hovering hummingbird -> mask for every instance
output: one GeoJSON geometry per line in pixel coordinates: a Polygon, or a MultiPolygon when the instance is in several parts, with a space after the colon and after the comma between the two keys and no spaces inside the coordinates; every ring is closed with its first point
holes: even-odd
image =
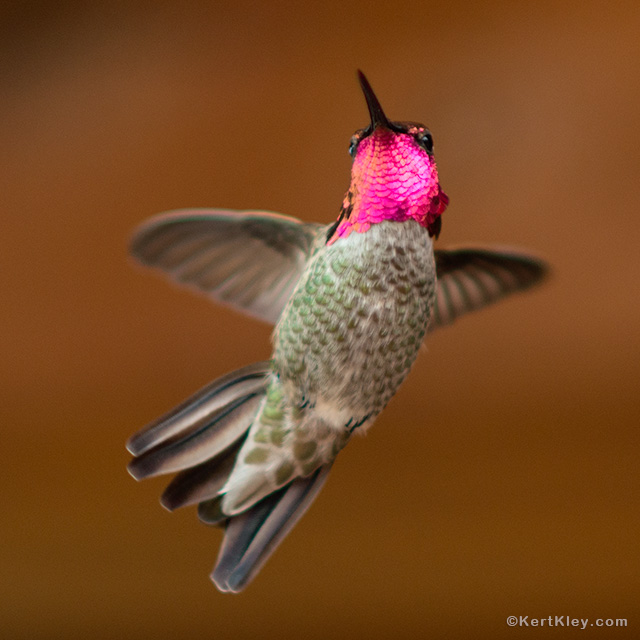
{"type": "Polygon", "coordinates": [[[426,332],[541,281],[547,268],[541,261],[514,251],[478,249],[434,250],[433,242],[441,230],[441,216],[450,201],[440,187],[430,131],[421,123],[389,121],[364,74],[357,72],[372,122],[352,136],[349,150],[353,159],[350,184],[336,221],[328,225],[302,222],[279,214],[258,211],[182,210],[154,217],[136,232],[131,251],[142,264],[162,269],[174,279],[257,318],[275,324],[272,360],[249,365],[212,382],[186,401],[130,438],[127,447],[134,457],[127,469],[137,479],[178,471],[160,501],[169,510],[198,502],[198,517],[205,523],[224,526],[224,539],[211,579],[222,592],[242,591],[309,506],[325,482],[334,459],[354,434],[367,430],[401,385],[415,360],[426,332]]]}

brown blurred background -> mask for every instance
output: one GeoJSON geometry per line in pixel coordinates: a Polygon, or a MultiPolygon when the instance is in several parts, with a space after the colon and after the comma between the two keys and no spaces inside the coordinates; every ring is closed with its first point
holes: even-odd
{"type": "MultiPolygon", "coordinates": [[[[0,150],[2,321],[2,509],[0,537],[0,635],[9,638],[304,638],[353,637],[516,638],[525,631],[506,627],[507,615],[629,618],[627,630],[593,629],[593,637],[639,637],[638,479],[640,216],[640,3],[631,2],[371,2],[312,3],[3,3],[1,18],[0,150]],[[442,183],[451,199],[439,244],[490,243],[524,246],[550,260],[555,273],[548,285],[433,335],[404,387],[371,432],[343,452],[321,497],[249,589],[241,596],[220,595],[208,580],[221,534],[198,523],[192,509],[170,515],[157,504],[163,480],[137,484],[126,474],[126,437],[217,375],[268,355],[270,330],[136,268],[127,257],[127,241],[136,225],[157,211],[190,206],[269,209],[319,221],[331,221],[349,182],[349,136],[367,122],[366,107],[354,76],[358,66],[366,72],[391,118],[425,121],[434,133],[442,183]]],[[[546,630],[538,635],[565,637],[566,629],[546,630]]]]}

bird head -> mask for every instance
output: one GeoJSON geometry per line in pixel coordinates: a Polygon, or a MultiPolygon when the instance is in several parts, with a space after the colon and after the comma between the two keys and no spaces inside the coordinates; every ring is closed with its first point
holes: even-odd
{"type": "Polygon", "coordinates": [[[431,236],[438,236],[441,226],[440,216],[448,205],[448,198],[440,187],[437,169],[433,153],[433,138],[426,126],[415,122],[398,122],[388,120],[377,98],[364,74],[359,70],[358,76],[368,107],[371,121],[368,126],[355,132],[351,139],[349,152],[353,158],[350,187],[345,197],[339,219],[329,240],[333,241],[354,231],[365,232],[371,225],[388,220],[402,222],[413,219],[426,228],[431,236]]]}

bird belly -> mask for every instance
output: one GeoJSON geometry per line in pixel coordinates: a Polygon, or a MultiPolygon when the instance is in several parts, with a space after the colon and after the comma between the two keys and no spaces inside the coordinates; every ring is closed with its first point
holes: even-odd
{"type": "Polygon", "coordinates": [[[374,225],[365,233],[354,233],[318,250],[311,260],[284,310],[275,332],[274,369],[280,377],[289,405],[311,413],[333,428],[350,430],[371,423],[394,394],[406,376],[416,357],[428,324],[435,293],[435,269],[431,239],[425,229],[413,221],[399,223],[387,221],[374,225]]]}

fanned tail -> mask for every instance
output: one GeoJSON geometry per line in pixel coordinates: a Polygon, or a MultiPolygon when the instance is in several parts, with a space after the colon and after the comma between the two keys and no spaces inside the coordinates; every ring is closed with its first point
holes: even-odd
{"type": "Polygon", "coordinates": [[[207,524],[225,526],[225,535],[211,579],[222,592],[238,592],[247,586],[287,534],[308,508],[326,480],[331,465],[320,468],[309,477],[296,479],[243,512],[230,517],[221,510],[222,497],[219,493],[232,471],[236,458],[264,398],[269,378],[270,362],[260,362],[240,369],[212,382],[177,407],[131,437],[126,446],[135,458],[128,465],[129,472],[137,480],[162,474],[178,472],[161,496],[161,504],[169,510],[198,503],[198,517],[207,524]]]}

